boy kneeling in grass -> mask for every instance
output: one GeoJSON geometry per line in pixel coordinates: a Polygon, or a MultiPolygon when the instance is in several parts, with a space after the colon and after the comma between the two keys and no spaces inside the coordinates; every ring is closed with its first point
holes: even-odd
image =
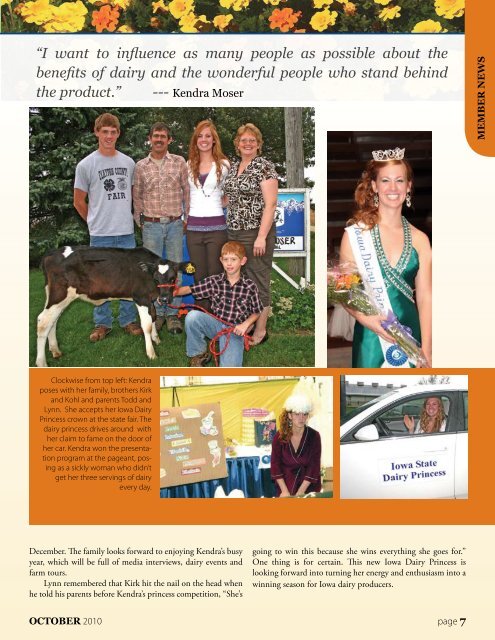
{"type": "Polygon", "coordinates": [[[206,277],[198,283],[190,286],[182,286],[173,293],[180,296],[191,294],[198,299],[210,298],[211,312],[216,319],[201,311],[193,310],[188,313],[185,320],[186,340],[186,351],[192,367],[205,366],[211,357],[207,345],[207,339],[211,339],[224,328],[234,325],[232,333],[220,336],[219,343],[221,355],[219,361],[220,367],[238,367],[243,365],[244,336],[256,321],[263,308],[256,284],[241,273],[241,268],[247,261],[245,249],[239,242],[226,242],[222,247],[220,259],[224,269],[223,273],[206,277]],[[225,350],[227,339],[229,344],[225,350]]]}

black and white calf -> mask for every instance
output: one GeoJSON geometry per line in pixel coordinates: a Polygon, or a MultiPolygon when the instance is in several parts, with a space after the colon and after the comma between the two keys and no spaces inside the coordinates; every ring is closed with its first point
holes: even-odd
{"type": "Polygon", "coordinates": [[[42,260],[42,267],[45,277],[46,301],[45,307],[38,317],[37,326],[37,353],[36,366],[46,367],[45,346],[48,337],[49,348],[54,358],[59,358],[62,354],[58,346],[56,334],[57,321],[64,310],[75,300],[79,298],[99,306],[108,300],[117,299],[125,299],[134,301],[138,310],[146,345],[146,353],[151,360],[157,358],[151,341],[160,342],[155,326],[156,315],[154,301],[158,299],[163,303],[168,304],[172,301],[175,282],[179,271],[184,269],[189,263],[177,263],[162,259],[146,249],[142,248],[131,249],[79,247],[70,247],[66,246],[47,253],[42,260]]]}

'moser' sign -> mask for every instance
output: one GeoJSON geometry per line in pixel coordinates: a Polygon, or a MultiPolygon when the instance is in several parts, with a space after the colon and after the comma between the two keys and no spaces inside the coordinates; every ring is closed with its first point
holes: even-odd
{"type": "Polygon", "coordinates": [[[276,230],[276,241],[275,252],[277,256],[294,257],[306,257],[309,234],[309,197],[308,190],[304,189],[283,189],[278,192],[276,212],[275,216],[276,230]]]}
{"type": "MultiPolygon", "coordinates": [[[[308,189],[281,189],[278,193],[275,217],[276,233],[275,257],[282,257],[305,258],[305,283],[309,285],[310,279],[310,201],[308,189]]],[[[271,263],[274,269],[295,287],[299,289],[299,284],[292,280],[277,264],[271,263]]]]}

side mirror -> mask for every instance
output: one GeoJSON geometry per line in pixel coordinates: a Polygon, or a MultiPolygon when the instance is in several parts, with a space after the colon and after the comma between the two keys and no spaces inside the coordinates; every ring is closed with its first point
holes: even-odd
{"type": "Polygon", "coordinates": [[[354,435],[354,439],[361,441],[374,441],[379,440],[379,435],[377,427],[373,424],[369,424],[360,428],[354,435]]]}

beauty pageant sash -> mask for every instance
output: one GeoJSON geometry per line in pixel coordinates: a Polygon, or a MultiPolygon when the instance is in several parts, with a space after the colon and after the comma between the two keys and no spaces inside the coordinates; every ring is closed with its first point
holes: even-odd
{"type": "MultiPolygon", "coordinates": [[[[357,267],[361,275],[365,287],[383,316],[391,317],[393,312],[374,246],[370,231],[362,228],[355,224],[346,228],[357,267]]],[[[396,345],[386,341],[379,336],[378,337],[384,360],[382,368],[410,368],[409,360],[402,350],[396,345]]]]}

